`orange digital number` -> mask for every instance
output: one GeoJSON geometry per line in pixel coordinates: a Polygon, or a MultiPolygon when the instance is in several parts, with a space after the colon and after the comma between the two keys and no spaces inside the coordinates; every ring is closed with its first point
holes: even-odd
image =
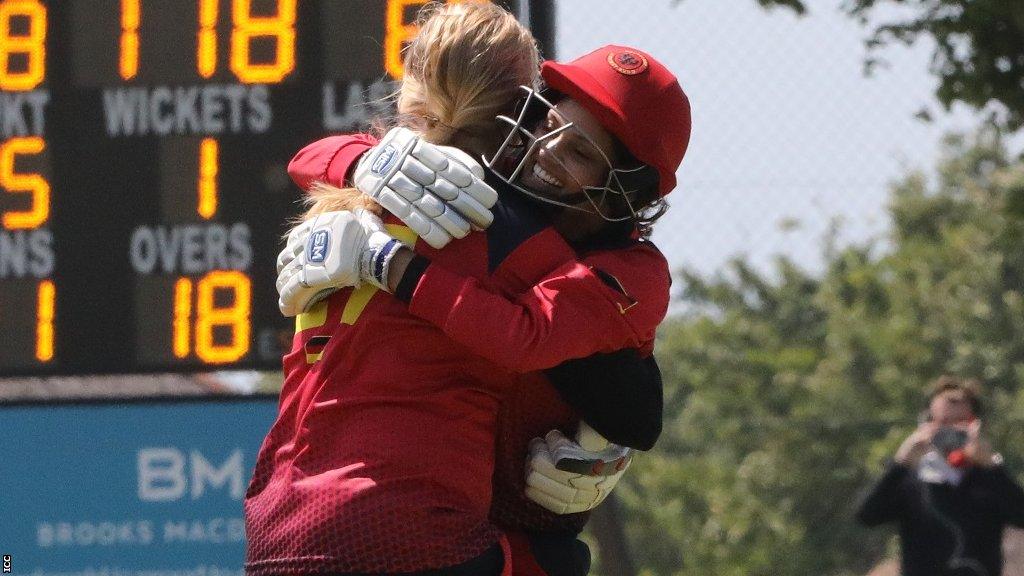
{"type": "Polygon", "coordinates": [[[231,41],[231,69],[242,83],[278,83],[295,69],[295,40],[296,0],[278,0],[278,8],[275,16],[256,17],[252,15],[251,0],[233,0],[233,19],[234,25],[231,41]],[[272,62],[265,64],[252,64],[250,54],[251,40],[261,37],[273,38],[275,43],[275,54],[272,62]]]}
{"type": "Polygon", "coordinates": [[[139,35],[138,30],[141,18],[141,0],[121,0],[121,29],[119,67],[121,78],[127,80],[131,79],[137,76],[139,60],[139,35]]]}
{"type": "Polygon", "coordinates": [[[209,220],[215,215],[218,207],[217,186],[219,147],[218,141],[213,138],[205,138],[201,141],[200,150],[199,177],[198,188],[198,203],[197,212],[203,218],[209,220]]]}
{"type": "Polygon", "coordinates": [[[186,358],[190,351],[190,323],[192,312],[192,281],[187,278],[179,278],[175,283],[174,301],[172,349],[176,358],[186,358]]]}
{"type": "Polygon", "coordinates": [[[47,31],[47,9],[37,0],[1,0],[0,5],[0,91],[30,91],[43,82],[45,75],[45,43],[47,31]],[[12,20],[17,17],[26,18],[29,24],[27,35],[12,35],[12,20]],[[16,72],[10,69],[13,54],[23,54],[27,57],[25,70],[16,72]]]}
{"type": "Polygon", "coordinates": [[[210,363],[225,363],[239,359],[248,352],[250,345],[250,328],[251,284],[247,275],[237,271],[213,271],[206,276],[198,283],[197,292],[196,353],[203,361],[210,363]],[[215,307],[214,294],[217,289],[229,290],[233,292],[233,301],[230,306],[222,308],[215,307]],[[218,346],[214,341],[214,330],[215,326],[226,326],[230,328],[232,336],[230,343],[218,346]]]}
{"type": "MultiPolygon", "coordinates": [[[[212,364],[228,363],[243,357],[250,349],[251,282],[246,274],[236,271],[214,271],[201,278],[196,287],[195,353],[203,361],[212,364]],[[232,295],[231,305],[222,307],[216,306],[215,295],[218,290],[230,291],[232,295]],[[216,327],[227,327],[232,335],[227,343],[217,344],[213,335],[216,327]]],[[[186,278],[180,278],[175,285],[172,347],[175,357],[184,358],[189,354],[190,342],[190,321],[192,314],[192,282],[186,278]]]]}
{"type": "MultiPolygon", "coordinates": [[[[384,59],[385,69],[393,79],[399,80],[404,76],[404,69],[402,53],[405,44],[413,39],[418,32],[418,25],[405,22],[405,14],[408,8],[414,6],[422,6],[430,0],[388,0],[385,15],[384,59]]],[[[464,0],[448,0],[448,4],[457,4],[464,0]]]]}
{"type": "Polygon", "coordinates": [[[45,280],[40,282],[38,289],[36,336],[36,358],[41,362],[47,362],[53,359],[54,353],[54,325],[56,290],[53,281],[45,280]]]}
{"type": "Polygon", "coordinates": [[[404,44],[416,35],[418,28],[415,24],[407,24],[404,19],[407,7],[426,4],[425,0],[388,0],[386,9],[384,50],[385,66],[386,71],[396,80],[401,79],[404,74],[402,51],[404,44]]]}
{"type": "Polygon", "coordinates": [[[43,153],[46,142],[39,136],[11,138],[0,147],[0,185],[11,193],[27,193],[32,195],[31,207],[26,211],[5,212],[2,216],[3,227],[9,230],[38,228],[48,220],[50,208],[50,185],[40,174],[19,174],[15,172],[15,157],[20,154],[26,155],[43,153]]]}
{"type": "MultiPolygon", "coordinates": [[[[295,64],[297,0],[277,0],[277,11],[271,16],[254,16],[250,0],[232,0],[233,29],[231,39],[230,68],[242,83],[279,83],[294,70],[295,64]],[[255,64],[252,60],[251,50],[253,39],[268,38],[274,41],[274,58],[269,62],[255,64]]],[[[196,0],[198,4],[198,26],[196,56],[198,74],[203,78],[209,79],[216,73],[218,56],[216,27],[219,17],[219,0],[196,0]]],[[[139,27],[141,15],[140,0],[121,0],[121,42],[120,71],[122,79],[129,80],[137,75],[139,63],[139,27]]],[[[6,2],[16,2],[28,0],[6,0],[6,2]]],[[[20,36],[11,40],[23,40],[20,36]]]]}
{"type": "Polygon", "coordinates": [[[218,20],[218,10],[219,0],[199,0],[199,22],[200,30],[198,35],[197,56],[197,69],[201,77],[210,78],[215,73],[217,64],[217,39],[215,27],[218,20]]]}

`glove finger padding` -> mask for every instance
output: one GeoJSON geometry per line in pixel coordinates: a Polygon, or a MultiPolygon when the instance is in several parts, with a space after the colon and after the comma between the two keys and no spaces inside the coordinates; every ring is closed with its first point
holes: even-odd
{"type": "Polygon", "coordinates": [[[429,218],[416,207],[402,198],[396,193],[388,189],[383,191],[377,201],[382,206],[401,220],[418,236],[431,246],[437,249],[442,248],[453,239],[452,235],[445,230],[440,224],[429,218]]]}
{"type": "Polygon", "coordinates": [[[555,497],[563,501],[571,501],[575,500],[578,488],[572,483],[572,478],[578,475],[556,470],[553,457],[547,446],[542,442],[531,449],[527,472],[534,475],[534,482],[528,482],[528,486],[532,486],[536,489],[550,496],[555,497]]]}
{"type": "Polygon", "coordinates": [[[303,222],[293,228],[290,232],[286,240],[286,247],[282,249],[277,258],[276,267],[278,274],[282,271],[284,267],[301,254],[305,249],[305,244],[309,229],[314,220],[310,219],[303,222]]]}
{"type": "Polygon", "coordinates": [[[435,194],[427,192],[417,205],[423,214],[432,220],[454,238],[461,239],[468,235],[472,226],[460,215],[458,211],[452,210],[453,206],[457,207],[461,206],[464,200],[473,201],[459,196],[454,201],[447,203],[437,198],[435,194]]]}
{"type": "Polygon", "coordinates": [[[466,153],[454,148],[437,146],[422,140],[410,129],[399,127],[388,132],[378,145],[370,149],[360,161],[356,169],[354,181],[358,189],[375,200],[400,219],[434,248],[441,248],[453,238],[461,238],[467,235],[472,227],[479,229],[487,228],[494,219],[490,209],[497,200],[497,193],[483,181],[484,172],[481,166],[466,153]]]}
{"type": "Polygon", "coordinates": [[[632,452],[630,448],[611,443],[601,436],[582,421],[576,440],[570,439],[557,430],[551,431],[544,437],[558,469],[585,475],[605,475],[613,473],[615,469],[625,466],[631,458],[632,452]],[[587,443],[588,449],[580,445],[581,441],[587,443]]]}
{"type": "Polygon", "coordinates": [[[484,182],[485,173],[482,166],[465,152],[454,147],[440,146],[441,150],[453,160],[445,173],[445,180],[458,187],[460,192],[459,197],[464,199],[463,203],[455,207],[457,211],[479,229],[486,229],[493,221],[493,214],[490,209],[495,205],[499,197],[495,190],[484,182]]]}
{"type": "Polygon", "coordinates": [[[276,288],[279,294],[283,292],[285,287],[294,279],[298,278],[297,274],[301,269],[301,260],[292,260],[279,271],[276,281],[276,288]]]}
{"type": "MultiPolygon", "coordinates": [[[[470,214],[474,219],[474,226],[483,223],[488,226],[493,217],[490,212],[472,198],[462,193],[460,189],[447,180],[437,179],[426,185],[412,179],[404,173],[397,173],[381,191],[377,201],[382,203],[382,198],[390,192],[398,196],[390,201],[392,205],[398,204],[394,214],[405,222],[402,216],[416,209],[425,217],[434,221],[456,238],[462,238],[470,232],[470,226],[460,214],[470,214]]],[[[409,162],[416,163],[411,158],[409,162]]]]}
{"type": "Polygon", "coordinates": [[[341,287],[358,286],[360,282],[359,265],[362,248],[366,243],[368,233],[357,215],[350,212],[327,212],[295,227],[289,235],[288,245],[279,257],[278,262],[281,267],[276,284],[279,294],[279,307],[284,315],[293,316],[308,309],[318,301],[341,287]],[[289,262],[288,255],[295,252],[295,246],[304,246],[289,262]]]}
{"type": "Polygon", "coordinates": [[[526,467],[526,494],[528,498],[545,508],[559,514],[579,513],[593,509],[605,499],[621,478],[631,461],[629,449],[608,442],[598,436],[599,443],[588,437],[588,445],[597,448],[604,448],[599,451],[588,451],[559,431],[553,430],[542,439],[536,438],[529,444],[530,452],[526,467]],[[563,459],[584,463],[584,466],[563,466],[563,459]]]}
{"type": "Polygon", "coordinates": [[[302,271],[300,263],[294,262],[282,272],[278,279],[279,308],[284,316],[291,317],[306,311],[317,302],[333,293],[338,288],[330,287],[318,290],[304,285],[302,279],[302,271]]]}
{"type": "Polygon", "coordinates": [[[535,470],[529,478],[525,493],[528,498],[543,507],[557,514],[575,514],[591,510],[602,502],[608,492],[597,488],[570,488],[563,484],[564,480],[547,477],[535,470]]]}
{"type": "Polygon", "coordinates": [[[570,485],[561,483],[545,475],[544,470],[555,470],[551,456],[542,441],[537,449],[532,449],[527,466],[525,495],[531,500],[546,509],[558,514],[566,514],[575,512],[574,504],[578,491],[570,485]],[[543,464],[547,462],[547,467],[543,464]]]}
{"type": "Polygon", "coordinates": [[[337,291],[339,287],[329,287],[318,290],[304,286],[299,279],[299,275],[294,275],[291,281],[285,284],[280,293],[279,300],[279,307],[283,315],[287,317],[293,317],[307,311],[320,301],[337,291]]]}
{"type": "MultiPolygon", "coordinates": [[[[481,164],[467,153],[460,149],[450,146],[436,146],[437,149],[441,151],[451,159],[457,162],[468,169],[472,175],[481,180],[485,179],[485,172],[481,164]]],[[[476,198],[490,209],[497,200],[497,195],[494,190],[488,187],[489,193],[493,193],[493,197],[489,196],[483,196],[476,198]]]]}
{"type": "MultiPolygon", "coordinates": [[[[457,197],[447,202],[447,205],[454,210],[453,214],[465,215],[477,229],[486,229],[493,221],[493,213],[478,202],[472,197],[466,194],[459,194],[457,197]]],[[[466,225],[467,233],[470,225],[466,225]]]]}

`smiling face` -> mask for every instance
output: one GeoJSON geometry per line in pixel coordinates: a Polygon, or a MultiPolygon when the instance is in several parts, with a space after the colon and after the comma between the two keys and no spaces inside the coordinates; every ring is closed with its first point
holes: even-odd
{"type": "Polygon", "coordinates": [[[503,182],[519,192],[552,206],[556,227],[568,240],[580,240],[603,229],[610,223],[628,223],[614,228],[617,234],[627,229],[629,222],[636,223],[646,207],[654,206],[659,201],[657,172],[634,158],[588,108],[573,99],[563,97],[555,104],[533,90],[524,87],[526,95],[513,116],[498,116],[499,123],[507,128],[506,136],[493,154],[483,161],[503,182]]]}
{"type": "MultiPolygon", "coordinates": [[[[527,159],[521,179],[523,184],[542,194],[571,203],[585,188],[604,186],[615,159],[614,138],[593,115],[574,100],[564,99],[550,109],[533,132],[540,144],[532,157],[527,159]]],[[[586,202],[586,198],[579,198],[579,202],[586,202]]]]}

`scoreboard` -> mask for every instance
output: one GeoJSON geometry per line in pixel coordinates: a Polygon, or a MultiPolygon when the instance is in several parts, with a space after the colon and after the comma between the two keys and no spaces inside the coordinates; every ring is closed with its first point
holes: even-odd
{"type": "MultiPolygon", "coordinates": [[[[300,193],[286,176],[286,163],[303,145],[327,134],[365,129],[372,119],[390,113],[383,101],[402,74],[401,49],[415,31],[415,13],[424,1],[400,0],[0,0],[0,376],[194,371],[216,368],[277,368],[293,329],[277,310],[274,263],[288,219],[298,213],[300,193]]],[[[521,18],[528,18],[543,47],[551,48],[551,2],[521,0],[502,3],[521,18]]]]}

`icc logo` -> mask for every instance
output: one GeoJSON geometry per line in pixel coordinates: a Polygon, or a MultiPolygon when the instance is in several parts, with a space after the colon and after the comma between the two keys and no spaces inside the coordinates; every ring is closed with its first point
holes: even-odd
{"type": "Polygon", "coordinates": [[[374,174],[382,174],[390,168],[394,159],[396,158],[397,150],[394,146],[389,144],[374,161],[371,170],[374,174]]]}
{"type": "Polygon", "coordinates": [[[317,230],[311,236],[309,242],[309,247],[307,257],[308,262],[315,263],[323,263],[326,258],[329,246],[330,234],[328,230],[317,230]]]}

